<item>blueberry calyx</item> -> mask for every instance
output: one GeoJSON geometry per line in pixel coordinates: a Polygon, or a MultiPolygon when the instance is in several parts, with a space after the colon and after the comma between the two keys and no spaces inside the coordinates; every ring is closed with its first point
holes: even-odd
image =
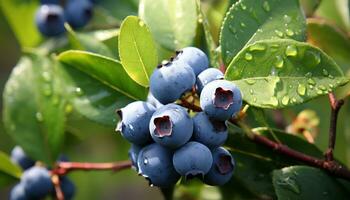
{"type": "Polygon", "coordinates": [[[159,137],[160,138],[168,136],[171,136],[172,132],[172,129],[173,125],[171,121],[169,116],[165,115],[165,116],[155,118],[154,120],[154,124],[156,127],[155,132],[155,136],[159,137]]]}
{"type": "Polygon", "coordinates": [[[227,110],[233,103],[233,92],[230,90],[226,90],[220,87],[219,87],[217,88],[216,88],[213,100],[214,102],[215,107],[222,108],[225,110],[227,110]]]}
{"type": "Polygon", "coordinates": [[[210,123],[211,122],[216,133],[221,133],[226,131],[227,129],[226,123],[223,121],[221,121],[210,119],[210,123]]]}
{"type": "Polygon", "coordinates": [[[217,163],[216,162],[216,166],[219,172],[224,175],[230,173],[232,170],[233,172],[234,165],[232,161],[232,159],[229,155],[225,155],[223,154],[219,156],[219,159],[217,163]]]}
{"type": "Polygon", "coordinates": [[[203,171],[197,170],[193,170],[188,172],[187,172],[185,176],[185,180],[190,180],[196,178],[200,179],[201,180],[205,179],[204,178],[204,174],[203,171]]]}

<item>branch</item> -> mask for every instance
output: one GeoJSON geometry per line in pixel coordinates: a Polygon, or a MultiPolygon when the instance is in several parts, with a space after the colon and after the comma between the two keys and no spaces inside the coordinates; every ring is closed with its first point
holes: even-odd
{"type": "Polygon", "coordinates": [[[59,176],[57,175],[53,175],[52,178],[51,178],[55,189],[56,197],[57,200],[65,200],[64,195],[61,188],[59,176]]]}
{"type": "Polygon", "coordinates": [[[56,166],[52,171],[53,174],[59,175],[61,176],[66,174],[72,171],[81,170],[85,171],[98,170],[111,170],[115,172],[125,169],[131,168],[132,164],[131,161],[127,160],[128,161],[123,161],[111,163],[91,163],[71,162],[58,162],[56,166]]]}
{"type": "Polygon", "coordinates": [[[329,99],[331,107],[330,127],[329,130],[329,141],[328,148],[325,154],[325,159],[328,161],[332,161],[334,160],[333,153],[335,146],[336,138],[336,134],[337,122],[338,116],[340,109],[344,103],[344,101],[343,99],[339,100],[337,100],[334,94],[335,93],[329,93],[329,99]]]}

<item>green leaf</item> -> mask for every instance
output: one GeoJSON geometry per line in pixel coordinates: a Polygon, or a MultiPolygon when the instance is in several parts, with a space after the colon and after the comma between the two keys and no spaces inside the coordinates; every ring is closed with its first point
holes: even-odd
{"type": "Polygon", "coordinates": [[[130,78],[125,71],[119,61],[106,57],[97,54],[81,51],[71,50],[62,53],[58,56],[58,60],[63,63],[75,68],[88,75],[94,78],[100,82],[119,92],[128,97],[135,100],[144,100],[147,96],[147,89],[139,85],[130,78]]]}
{"type": "Polygon", "coordinates": [[[61,98],[62,94],[60,84],[55,75],[55,70],[54,63],[45,57],[33,53],[29,55],[22,57],[18,65],[14,68],[5,88],[3,96],[4,102],[4,106],[3,115],[6,131],[14,140],[18,144],[24,149],[29,156],[36,160],[42,161],[50,165],[55,161],[61,149],[64,139],[64,133],[65,111],[64,113],[65,100],[61,98]]]}
{"type": "Polygon", "coordinates": [[[155,39],[159,45],[165,48],[173,51],[184,47],[192,45],[196,35],[197,23],[197,13],[196,0],[161,0],[157,1],[151,0],[140,0],[139,10],[139,14],[140,18],[144,20],[149,27],[155,39]]]}
{"type": "Polygon", "coordinates": [[[225,74],[225,78],[232,81],[238,85],[242,91],[244,100],[248,103],[257,107],[268,108],[280,108],[303,103],[318,96],[326,94],[339,86],[346,84],[348,80],[334,61],[319,49],[311,46],[308,44],[287,39],[273,40],[260,41],[246,47],[232,60],[225,74]]]}
{"type": "Polygon", "coordinates": [[[34,22],[35,20],[35,13],[39,6],[39,1],[34,1],[14,0],[8,1],[10,0],[0,0],[0,6],[6,18],[17,38],[22,47],[24,46],[29,47],[36,46],[41,40],[41,36],[36,27],[34,22]]]}
{"type": "Polygon", "coordinates": [[[119,40],[119,51],[122,64],[125,70],[132,79],[141,85],[146,87],[149,86],[149,79],[154,69],[158,63],[157,50],[155,45],[151,34],[147,27],[142,20],[135,16],[128,16],[123,22],[121,26],[119,40]]]}
{"type": "Polygon", "coordinates": [[[339,27],[346,31],[350,31],[350,19],[349,15],[350,11],[349,6],[349,0],[322,0],[322,1],[319,7],[316,12],[316,15],[320,17],[324,18],[333,22],[339,27]]]}
{"type": "Polygon", "coordinates": [[[306,31],[305,18],[297,0],[242,0],[231,7],[224,20],[220,37],[220,41],[223,61],[227,66],[238,52],[246,46],[260,40],[268,39],[291,38],[296,40],[303,41],[307,38],[305,32],[306,31]]]}
{"type": "Polygon", "coordinates": [[[320,199],[324,200],[343,199],[347,199],[349,196],[349,192],[333,177],[332,177],[322,170],[311,167],[305,166],[294,166],[290,167],[287,167],[280,170],[275,170],[273,173],[273,182],[278,199],[284,200],[285,199],[320,199]]]}
{"type": "Polygon", "coordinates": [[[0,152],[0,172],[4,173],[13,177],[13,178],[20,179],[21,175],[22,175],[22,171],[20,167],[12,162],[7,154],[1,151],[0,152]]]}

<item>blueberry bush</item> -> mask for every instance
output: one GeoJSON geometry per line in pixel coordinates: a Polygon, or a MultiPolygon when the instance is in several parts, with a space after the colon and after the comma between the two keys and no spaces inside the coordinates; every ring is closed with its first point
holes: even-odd
{"type": "MultiPolygon", "coordinates": [[[[11,200],[44,199],[122,199],[130,197],[109,197],[90,191],[89,187],[104,187],[101,183],[116,179],[120,188],[130,179],[150,184],[146,191],[156,187],[164,199],[340,199],[348,199],[350,194],[350,125],[350,86],[350,1],[344,0],[117,0],[0,0],[1,12],[20,45],[21,56],[4,86],[2,112],[4,131],[15,144],[11,152],[5,149],[0,151],[0,188],[7,188],[7,198],[11,200]],[[79,151],[79,145],[94,145],[99,141],[85,142],[97,134],[112,140],[103,152],[115,159],[96,162],[87,152],[79,151]],[[83,171],[113,171],[102,178],[89,178],[90,174],[83,171]],[[79,172],[86,178],[79,181],[79,172]],[[111,151],[110,146],[117,146],[116,151],[111,151]],[[126,170],[130,173],[118,176],[126,170]]],[[[154,199],[144,195],[142,199],[154,199]]],[[[96,157],[107,158],[104,154],[96,157]]]]}

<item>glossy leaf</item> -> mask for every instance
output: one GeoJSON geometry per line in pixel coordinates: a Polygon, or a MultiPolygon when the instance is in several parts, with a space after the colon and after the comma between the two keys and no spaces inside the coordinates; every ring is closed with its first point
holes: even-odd
{"type": "Polygon", "coordinates": [[[146,98],[147,94],[147,89],[139,85],[130,78],[125,71],[119,61],[105,57],[100,55],[87,52],[81,51],[70,50],[63,53],[58,56],[58,60],[63,63],[70,66],[75,68],[88,75],[95,78],[98,81],[121,93],[130,98],[136,100],[141,100],[146,98]]]}
{"type": "Polygon", "coordinates": [[[273,173],[273,182],[278,199],[284,200],[285,199],[320,199],[325,200],[342,199],[346,199],[349,197],[349,193],[336,179],[320,169],[315,168],[306,166],[293,166],[291,167],[287,167],[280,170],[275,170],[273,173]]]}
{"type": "Polygon", "coordinates": [[[55,72],[54,63],[50,60],[42,56],[35,54],[31,54],[23,57],[13,71],[5,87],[4,96],[4,111],[3,109],[4,122],[7,133],[13,138],[13,140],[23,148],[29,156],[36,160],[42,161],[49,165],[55,161],[61,149],[62,144],[64,140],[64,131],[65,113],[64,111],[65,101],[62,97],[62,93],[59,81],[55,76],[55,72]]]}
{"type": "Polygon", "coordinates": [[[120,30],[119,43],[118,42],[119,52],[122,64],[125,70],[132,79],[141,85],[146,87],[149,86],[149,80],[152,73],[154,69],[158,64],[157,50],[154,41],[150,32],[144,22],[135,16],[128,16],[123,22],[120,30]]]}
{"type": "Polygon", "coordinates": [[[220,41],[223,61],[227,66],[238,52],[246,46],[260,40],[268,39],[289,38],[301,41],[306,39],[305,30],[306,32],[305,18],[297,0],[242,0],[231,7],[224,20],[220,37],[220,41]]]}
{"type": "Polygon", "coordinates": [[[196,34],[198,14],[197,13],[196,0],[140,0],[139,9],[139,15],[146,23],[149,27],[154,37],[158,44],[164,48],[168,49],[173,51],[187,46],[191,46],[195,38],[196,34]]]}
{"type": "Polygon", "coordinates": [[[280,108],[303,103],[318,96],[326,94],[339,86],[346,84],[348,80],[334,61],[320,50],[307,44],[287,39],[281,40],[272,40],[260,41],[246,47],[236,56],[230,64],[225,74],[225,78],[232,81],[238,85],[242,91],[244,100],[250,104],[257,107],[268,108],[280,108]]]}
{"type": "Polygon", "coordinates": [[[29,47],[35,46],[42,40],[41,36],[36,27],[34,22],[35,20],[35,13],[39,6],[39,1],[28,1],[10,0],[12,1],[6,0],[0,0],[0,7],[17,38],[22,47],[23,46],[29,47]]]}
{"type": "Polygon", "coordinates": [[[333,22],[339,27],[346,31],[350,31],[350,16],[349,18],[350,13],[349,4],[349,0],[322,0],[322,1],[319,7],[316,12],[316,15],[325,19],[327,19],[333,22]]]}
{"type": "Polygon", "coordinates": [[[22,172],[21,168],[17,165],[13,163],[12,162],[9,156],[5,153],[1,151],[0,152],[0,172],[4,173],[18,179],[21,177],[22,172]]]}

